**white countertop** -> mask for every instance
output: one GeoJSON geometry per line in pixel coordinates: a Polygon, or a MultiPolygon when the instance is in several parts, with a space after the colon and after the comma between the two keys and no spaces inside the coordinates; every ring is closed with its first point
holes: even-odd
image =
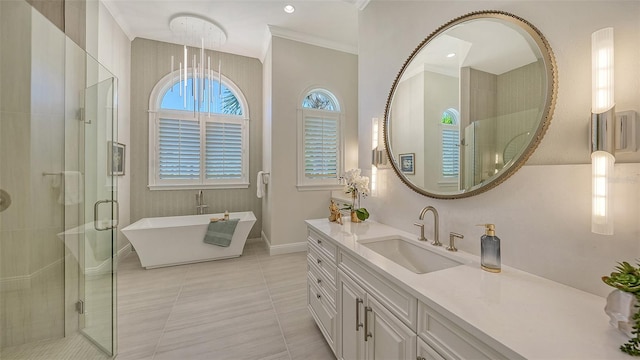
{"type": "Polygon", "coordinates": [[[512,352],[529,359],[631,359],[629,355],[621,352],[618,347],[628,341],[625,336],[609,325],[609,318],[604,312],[606,299],[550,280],[503,265],[501,273],[494,274],[481,270],[477,256],[462,252],[452,253],[441,247],[414,241],[421,246],[445,256],[460,259],[468,264],[425,274],[416,274],[363,246],[358,242],[376,238],[398,236],[413,239],[415,235],[375,222],[351,223],[345,220],[344,225],[333,223],[324,218],[305,221],[309,226],[319,232],[334,239],[347,251],[375,269],[383,276],[415,296],[421,301],[440,312],[456,324],[504,354],[512,352]]]}

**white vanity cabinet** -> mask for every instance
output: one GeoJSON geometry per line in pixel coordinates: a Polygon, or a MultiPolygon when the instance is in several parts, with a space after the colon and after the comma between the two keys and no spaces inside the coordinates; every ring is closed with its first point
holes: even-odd
{"type": "Polygon", "coordinates": [[[418,337],[417,342],[417,360],[445,360],[445,358],[443,357],[423,340],[418,337]]]}
{"type": "Polygon", "coordinates": [[[529,358],[562,359],[624,359],[629,357],[617,349],[628,340],[624,335],[609,327],[602,311],[606,299],[506,266],[501,274],[489,274],[480,269],[478,257],[461,252],[453,255],[440,248],[420,246],[447,257],[458,259],[461,265],[425,273],[417,273],[409,270],[389,256],[374,250],[371,243],[401,238],[412,239],[415,235],[372,221],[354,224],[347,221],[342,225],[323,219],[308,220],[308,298],[309,310],[338,359],[419,360],[507,359],[514,360],[529,358]]]}
{"type": "Polygon", "coordinates": [[[307,284],[308,308],[338,360],[437,360],[460,359],[495,359],[522,358],[514,354],[504,355],[481,341],[382,275],[357,255],[341,247],[337,241],[328,236],[308,228],[308,263],[307,284]]]}
{"type": "Polygon", "coordinates": [[[364,359],[365,355],[364,326],[364,320],[366,293],[363,289],[347,276],[340,271],[338,274],[338,308],[339,312],[338,327],[338,335],[340,338],[338,349],[337,358],[348,360],[364,359]]]}
{"type": "MultiPolygon", "coordinates": [[[[442,356],[435,359],[482,359],[489,360],[524,359],[517,354],[511,352],[507,355],[497,351],[493,348],[460,327],[424,303],[420,302],[418,308],[418,334],[420,338],[424,339],[426,346],[433,352],[442,356]]],[[[423,355],[426,359],[430,358],[423,355]]]]}
{"type": "Polygon", "coordinates": [[[336,328],[336,281],[337,269],[336,262],[337,246],[332,242],[325,239],[312,230],[308,230],[308,251],[307,258],[308,262],[307,285],[307,305],[309,310],[331,348],[335,354],[336,328]]]}
{"type": "Polygon", "coordinates": [[[373,296],[348,276],[342,270],[338,270],[338,281],[339,295],[338,312],[339,316],[338,325],[339,346],[337,355],[338,359],[350,360],[367,359],[371,360],[378,359],[400,359],[412,360],[416,358],[416,334],[386,308],[373,296]]]}

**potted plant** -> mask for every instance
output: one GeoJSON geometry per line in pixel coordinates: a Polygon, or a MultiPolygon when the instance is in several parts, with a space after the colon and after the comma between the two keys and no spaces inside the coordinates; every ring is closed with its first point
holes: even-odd
{"type": "MultiPolygon", "coordinates": [[[[632,306],[635,310],[632,317],[628,320],[631,324],[630,339],[627,343],[620,346],[620,350],[632,356],[640,356],[640,310],[639,312],[640,305],[640,267],[635,267],[626,262],[621,262],[615,267],[616,271],[607,276],[602,277],[603,282],[617,289],[613,293],[609,295],[607,306],[605,309],[613,321],[621,321],[615,316],[625,312],[626,309],[611,310],[607,311],[607,308],[615,307],[615,305],[611,305],[611,300],[616,291],[620,291],[633,297],[631,300],[636,299],[631,306],[631,302],[627,302],[626,308],[628,309],[632,306]]],[[[620,328],[619,324],[617,327],[620,328]]]]}
{"type": "Polygon", "coordinates": [[[343,210],[350,210],[351,214],[351,222],[360,222],[369,218],[369,214],[367,210],[359,205],[361,198],[366,197],[369,193],[369,178],[366,176],[361,176],[361,169],[351,169],[345,173],[345,174],[341,179],[345,181],[344,193],[351,195],[352,200],[352,204],[343,208],[343,210]]]}

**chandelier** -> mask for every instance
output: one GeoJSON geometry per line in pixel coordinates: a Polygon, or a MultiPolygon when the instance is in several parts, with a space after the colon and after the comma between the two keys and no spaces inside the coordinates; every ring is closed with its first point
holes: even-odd
{"type": "MultiPolygon", "coordinates": [[[[179,96],[183,99],[183,107],[187,110],[188,102],[193,102],[194,113],[206,110],[210,116],[213,100],[214,72],[211,67],[211,56],[205,56],[205,48],[212,50],[216,47],[220,48],[227,41],[227,36],[223,29],[211,21],[194,15],[177,15],[170,19],[169,26],[172,32],[183,45],[183,53],[178,65],[179,75],[179,96]],[[188,47],[197,48],[190,52],[188,47]],[[191,81],[188,80],[191,72],[191,81]]],[[[221,62],[219,58],[217,71],[218,79],[218,94],[221,93],[221,62]]],[[[176,71],[174,55],[172,55],[170,74],[176,71]]]]}

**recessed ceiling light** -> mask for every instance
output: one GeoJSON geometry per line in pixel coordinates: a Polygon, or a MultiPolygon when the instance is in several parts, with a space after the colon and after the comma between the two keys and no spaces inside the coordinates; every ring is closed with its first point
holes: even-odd
{"type": "Polygon", "coordinates": [[[457,55],[454,53],[450,53],[445,57],[450,58],[454,57],[457,55]]]}
{"type": "Polygon", "coordinates": [[[289,4],[284,7],[284,10],[285,12],[290,14],[294,12],[295,11],[295,7],[294,6],[289,4]]]}

